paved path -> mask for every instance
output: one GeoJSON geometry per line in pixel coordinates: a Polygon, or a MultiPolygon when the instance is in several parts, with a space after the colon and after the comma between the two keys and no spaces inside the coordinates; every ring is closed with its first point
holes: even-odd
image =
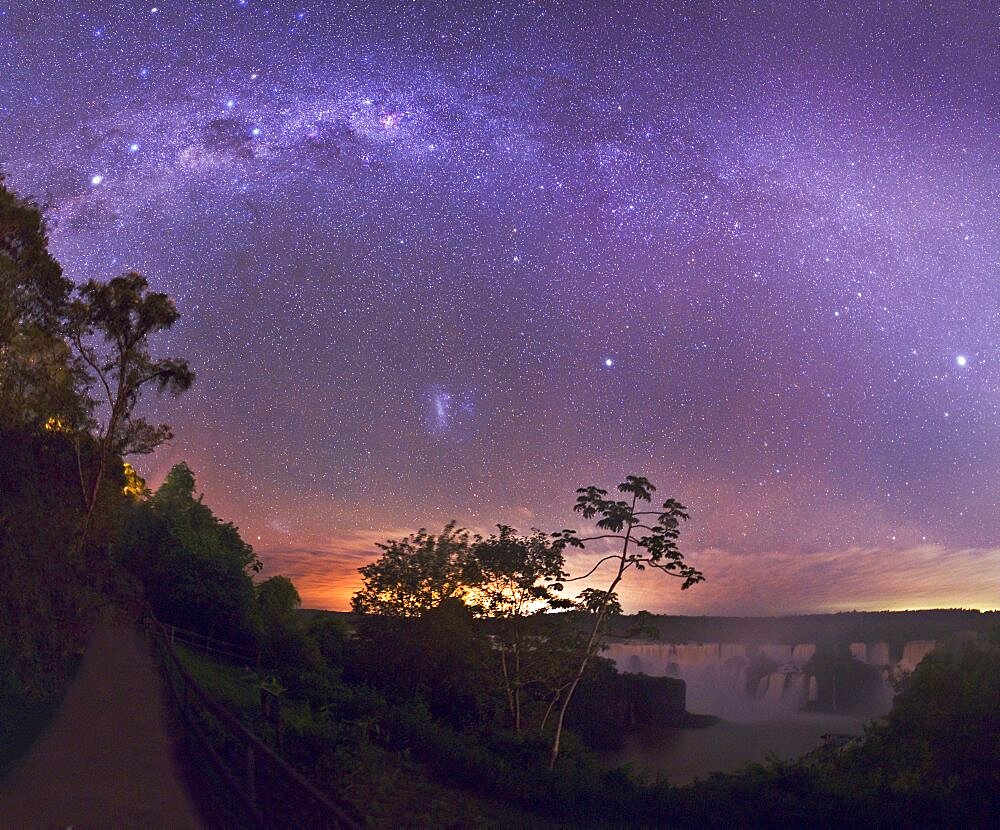
{"type": "Polygon", "coordinates": [[[49,727],[22,762],[0,783],[0,828],[99,827],[158,828],[199,828],[203,826],[176,763],[174,742],[168,725],[161,678],[145,641],[133,629],[103,624],[95,630],[77,675],[49,727]]]}

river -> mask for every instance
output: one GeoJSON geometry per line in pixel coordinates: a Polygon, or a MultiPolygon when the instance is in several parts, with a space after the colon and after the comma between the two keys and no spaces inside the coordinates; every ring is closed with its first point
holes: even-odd
{"type": "Polygon", "coordinates": [[[683,785],[714,772],[733,772],[752,762],[761,762],[772,754],[784,760],[792,760],[820,746],[826,733],[861,735],[866,719],[859,716],[803,712],[790,712],[752,720],[722,720],[711,726],[703,728],[649,730],[628,734],[623,749],[602,754],[602,761],[609,766],[631,765],[635,771],[648,780],[665,779],[676,785],[683,785]]]}

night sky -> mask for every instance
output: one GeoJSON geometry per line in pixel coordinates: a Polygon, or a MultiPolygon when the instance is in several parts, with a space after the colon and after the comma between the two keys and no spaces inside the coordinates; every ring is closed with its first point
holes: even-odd
{"type": "Polygon", "coordinates": [[[646,572],[623,593],[626,608],[687,613],[766,613],[939,606],[997,607],[1000,585],[1000,55],[996,10],[987,2],[916,3],[564,3],[90,2],[0,0],[0,163],[10,187],[47,205],[53,250],[74,280],[138,270],[175,299],[183,316],[160,350],[189,358],[199,378],[187,396],[148,409],[175,427],[174,444],[136,463],[155,486],[174,462],[187,459],[216,514],[237,523],[271,572],[292,575],[307,606],[343,607],[376,540],[452,520],[485,531],[498,522],[550,530],[574,525],[574,488],[642,474],[690,507],[682,547],[708,580],[682,595],[674,581],[646,572]]]}

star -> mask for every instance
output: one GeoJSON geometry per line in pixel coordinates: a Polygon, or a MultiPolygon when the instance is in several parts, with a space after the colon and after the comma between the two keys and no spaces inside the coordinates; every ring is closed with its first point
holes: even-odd
{"type": "Polygon", "coordinates": [[[93,174],[90,180],[91,185],[95,187],[101,185],[104,179],[103,175],[99,174],[93,174]]]}
{"type": "Polygon", "coordinates": [[[613,366],[614,365],[614,361],[612,358],[608,357],[604,359],[604,366],[609,368],[613,366]]]}
{"type": "Polygon", "coordinates": [[[960,367],[965,367],[968,362],[968,358],[962,354],[958,354],[955,359],[956,364],[960,367]]]}

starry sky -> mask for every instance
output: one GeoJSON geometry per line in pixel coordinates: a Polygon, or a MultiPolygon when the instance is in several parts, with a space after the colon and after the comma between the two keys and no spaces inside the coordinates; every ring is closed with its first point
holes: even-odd
{"type": "Polygon", "coordinates": [[[271,572],[292,575],[307,606],[343,608],[378,540],[453,520],[475,529],[575,526],[574,489],[591,483],[611,487],[629,473],[643,474],[690,508],[682,548],[709,580],[682,595],[668,578],[643,573],[622,592],[626,610],[751,614],[937,606],[998,607],[1000,576],[1000,27],[991,3],[627,2],[355,2],[0,0],[0,166],[12,188],[46,205],[53,250],[73,279],[104,278],[135,268],[174,298],[183,316],[161,349],[188,358],[199,375],[195,388],[179,401],[149,402],[148,413],[174,425],[176,440],[137,465],[155,486],[174,462],[188,461],[215,512],[239,526],[271,572]]]}

